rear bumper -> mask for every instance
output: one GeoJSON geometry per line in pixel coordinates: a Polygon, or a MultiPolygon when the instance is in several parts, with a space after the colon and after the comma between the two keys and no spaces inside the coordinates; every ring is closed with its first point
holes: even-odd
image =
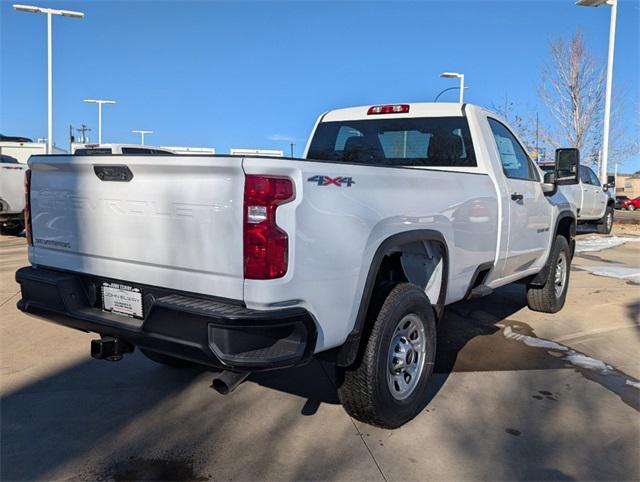
{"type": "Polygon", "coordinates": [[[96,277],[41,268],[25,267],[16,271],[16,280],[21,286],[22,297],[16,306],[21,310],[72,328],[118,338],[140,347],[214,367],[243,371],[267,370],[305,364],[313,355],[317,334],[315,324],[309,312],[300,307],[265,311],[246,309],[241,302],[215,300],[198,295],[173,291],[120,280],[107,280],[96,277]],[[144,319],[131,318],[101,310],[100,288],[104,281],[133,285],[142,289],[144,319]]]}

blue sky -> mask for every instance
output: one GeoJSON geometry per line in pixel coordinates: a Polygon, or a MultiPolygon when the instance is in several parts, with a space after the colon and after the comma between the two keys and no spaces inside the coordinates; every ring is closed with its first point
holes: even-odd
{"type": "MultiPolygon", "coordinates": [[[[535,91],[539,67],[546,57],[548,40],[560,34],[570,35],[580,27],[596,57],[606,60],[610,8],[577,8],[572,0],[539,1],[311,2],[305,1],[263,2],[125,2],[99,1],[83,2],[20,0],[26,3],[85,11],[85,20],[54,17],[54,138],[57,145],[67,147],[68,125],[89,124],[97,140],[97,106],[80,103],[83,98],[111,98],[119,103],[105,107],[103,118],[103,142],[139,142],[132,129],[154,130],[147,143],[158,145],[213,146],[221,153],[232,147],[280,148],[287,152],[292,141],[298,156],[318,114],[329,109],[354,105],[406,101],[431,101],[438,92],[458,81],[437,77],[442,70],[463,71],[470,89],[466,92],[466,101],[487,106],[504,101],[505,94],[521,108],[535,111],[537,103],[535,91]]],[[[10,1],[0,2],[0,133],[38,138],[46,136],[46,16],[13,11],[10,1]]],[[[637,126],[640,101],[640,1],[619,2],[614,86],[626,86],[628,124],[637,126]]],[[[621,171],[640,170],[640,157],[627,161],[621,171]]],[[[456,100],[458,93],[452,90],[441,100],[456,100]]]]}

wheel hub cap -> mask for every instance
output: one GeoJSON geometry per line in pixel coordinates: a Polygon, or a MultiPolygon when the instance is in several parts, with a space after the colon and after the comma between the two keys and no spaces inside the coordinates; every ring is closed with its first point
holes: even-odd
{"type": "Polygon", "coordinates": [[[560,297],[564,290],[564,286],[566,282],[567,270],[566,254],[562,251],[559,256],[556,264],[554,280],[555,289],[555,293],[556,297],[560,297]]]}
{"type": "Polygon", "coordinates": [[[387,379],[388,387],[393,397],[398,400],[406,399],[413,391],[419,382],[425,363],[426,338],[423,323],[416,314],[408,314],[400,320],[395,329],[393,338],[389,349],[387,379]]]}

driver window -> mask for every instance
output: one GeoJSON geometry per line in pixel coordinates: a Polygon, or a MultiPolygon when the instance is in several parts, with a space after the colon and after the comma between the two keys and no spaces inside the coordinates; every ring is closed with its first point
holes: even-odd
{"type": "Polygon", "coordinates": [[[513,134],[501,123],[491,118],[487,118],[494,137],[504,172],[507,177],[511,178],[529,180],[535,181],[537,178],[532,167],[528,156],[513,134]]]}
{"type": "Polygon", "coordinates": [[[591,180],[591,184],[595,186],[601,186],[601,184],[597,176],[591,168],[587,168],[591,180]]]}
{"type": "Polygon", "coordinates": [[[589,169],[585,166],[581,166],[580,173],[580,177],[583,184],[587,184],[591,185],[592,181],[589,173],[589,169]]]}

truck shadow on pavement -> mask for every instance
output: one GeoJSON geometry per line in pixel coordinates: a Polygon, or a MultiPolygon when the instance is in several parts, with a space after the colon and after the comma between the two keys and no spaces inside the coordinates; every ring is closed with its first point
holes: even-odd
{"type": "MultiPolygon", "coordinates": [[[[15,480],[72,477],[84,480],[207,480],[211,478],[260,478],[260,474],[279,469],[282,442],[295,434],[302,455],[317,451],[337,457],[329,466],[323,457],[291,457],[284,479],[312,479],[311,474],[341,474],[357,462],[345,455],[353,444],[353,426],[342,414],[336,394],[336,378],[329,364],[317,361],[296,369],[254,374],[232,396],[222,397],[206,387],[215,373],[205,369],[176,370],[152,364],[137,353],[116,364],[85,360],[3,395],[1,399],[1,480],[15,480]],[[221,472],[211,473],[211,467],[218,467],[221,472]],[[243,466],[242,460],[251,460],[250,465],[243,466]],[[325,422],[328,413],[333,423],[325,422]]],[[[510,321],[509,317],[526,305],[523,286],[511,285],[500,289],[488,297],[457,303],[448,307],[438,329],[438,354],[434,375],[428,389],[432,401],[453,372],[541,370],[567,367],[562,360],[505,338],[502,333],[503,326],[511,326],[523,332],[532,331],[523,323],[510,321]]],[[[550,473],[535,472],[531,477],[541,479],[572,480],[554,469],[550,473]]],[[[506,428],[507,437],[519,437],[522,429],[534,430],[524,419],[519,429],[506,428]]],[[[556,395],[542,390],[532,395],[554,403],[556,395]]]]}

